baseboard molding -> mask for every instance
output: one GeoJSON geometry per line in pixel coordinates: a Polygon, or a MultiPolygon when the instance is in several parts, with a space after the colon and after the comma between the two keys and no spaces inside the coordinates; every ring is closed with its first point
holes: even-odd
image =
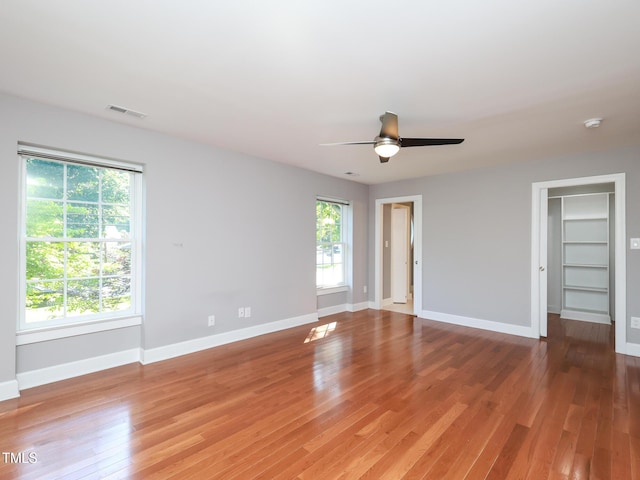
{"type": "Polygon", "coordinates": [[[317,322],[318,320],[318,313],[314,313],[245,328],[241,329],[186,341],[146,350],[141,350],[140,361],[143,365],[157,362],[200,351],[226,344],[294,327],[317,322]]]}
{"type": "Polygon", "coordinates": [[[559,315],[561,312],[561,307],[558,305],[548,305],[547,310],[548,313],[557,314],[559,315]]]}
{"type": "Polygon", "coordinates": [[[346,307],[346,311],[351,312],[355,312],[368,309],[369,307],[369,302],[368,301],[355,304],[347,304],[346,307]]]}
{"type": "Polygon", "coordinates": [[[321,308],[322,309],[318,309],[318,317],[320,318],[339,313],[346,312],[355,312],[363,310],[370,308],[370,302],[366,301],[367,302],[363,302],[355,304],[343,304],[321,308]]]}
{"type": "Polygon", "coordinates": [[[530,326],[523,326],[513,325],[487,320],[450,314],[423,310],[419,316],[420,318],[442,322],[456,325],[508,334],[530,338],[540,338],[535,334],[530,326]]]}
{"type": "Polygon", "coordinates": [[[114,353],[62,364],[35,370],[23,372],[16,375],[19,390],[22,390],[79,376],[131,363],[138,362],[140,358],[140,350],[138,348],[114,353]]]}
{"type": "Polygon", "coordinates": [[[625,347],[625,351],[624,353],[631,356],[640,357],[640,344],[630,343],[626,343],[625,347]]]}
{"type": "Polygon", "coordinates": [[[340,313],[347,311],[347,305],[345,304],[341,304],[339,305],[331,306],[318,309],[318,317],[320,318],[335,314],[340,313]]]}
{"type": "Polygon", "coordinates": [[[9,399],[16,398],[20,396],[18,384],[18,380],[11,380],[0,383],[0,401],[8,400],[9,399]]]}
{"type": "Polygon", "coordinates": [[[386,298],[382,300],[381,306],[384,307],[390,305],[394,303],[392,298],[390,297],[391,298],[386,298]]]}
{"type": "Polygon", "coordinates": [[[573,310],[568,309],[564,309],[560,311],[560,316],[565,319],[582,321],[602,324],[611,325],[611,317],[607,314],[600,314],[596,313],[584,312],[573,310]]]}

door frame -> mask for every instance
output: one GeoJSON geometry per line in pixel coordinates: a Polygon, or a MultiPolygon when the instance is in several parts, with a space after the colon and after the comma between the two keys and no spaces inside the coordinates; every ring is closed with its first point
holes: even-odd
{"type": "Polygon", "coordinates": [[[413,311],[414,315],[421,316],[422,307],[422,195],[408,196],[376,199],[375,204],[374,247],[374,299],[372,308],[380,310],[382,307],[382,291],[383,273],[382,269],[383,261],[383,207],[385,204],[402,203],[413,203],[414,236],[413,249],[413,311]]]}
{"type": "Polygon", "coordinates": [[[531,321],[532,333],[538,337],[547,335],[547,250],[548,191],[551,188],[568,187],[606,183],[615,183],[615,288],[614,292],[615,300],[615,353],[626,354],[626,333],[627,324],[626,301],[626,206],[625,173],[612,174],[532,183],[531,287],[531,321]]]}

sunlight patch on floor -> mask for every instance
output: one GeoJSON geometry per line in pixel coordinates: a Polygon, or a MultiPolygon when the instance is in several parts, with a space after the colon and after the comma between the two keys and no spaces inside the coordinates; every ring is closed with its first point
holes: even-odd
{"type": "Polygon", "coordinates": [[[312,328],[309,333],[304,342],[304,343],[308,343],[325,337],[335,330],[337,323],[333,322],[331,323],[312,328]]]}

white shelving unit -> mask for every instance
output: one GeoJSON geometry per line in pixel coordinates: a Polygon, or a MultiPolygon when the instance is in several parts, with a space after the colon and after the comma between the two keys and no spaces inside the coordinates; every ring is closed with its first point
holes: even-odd
{"type": "Polygon", "coordinates": [[[562,305],[561,316],[564,318],[609,324],[611,323],[609,308],[609,197],[607,193],[597,193],[562,197],[562,305]]]}

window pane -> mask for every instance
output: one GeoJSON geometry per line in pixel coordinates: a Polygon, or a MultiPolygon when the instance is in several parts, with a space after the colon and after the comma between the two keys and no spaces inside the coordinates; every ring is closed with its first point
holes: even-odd
{"type": "Polygon", "coordinates": [[[26,280],[50,280],[61,279],[64,274],[64,244],[61,242],[27,242],[26,247],[26,280]]]}
{"type": "Polygon", "coordinates": [[[67,205],[67,237],[72,238],[98,238],[99,234],[99,224],[98,205],[82,203],[71,203],[67,205]]]}
{"type": "Polygon", "coordinates": [[[76,165],[67,165],[67,196],[68,200],[75,200],[97,202],[99,199],[99,170],[95,167],[76,165]]]}
{"type": "Polygon", "coordinates": [[[64,316],[64,301],[63,282],[59,281],[53,282],[44,282],[28,283],[26,290],[26,310],[25,319],[27,323],[54,319],[59,318],[64,316]]]}
{"type": "Polygon", "coordinates": [[[130,198],[131,173],[108,169],[104,169],[102,176],[102,201],[106,203],[129,204],[130,198]]]}
{"type": "Polygon", "coordinates": [[[72,280],[68,281],[67,292],[67,316],[72,316],[85,315],[99,312],[99,279],[72,280]]]}
{"type": "Polygon", "coordinates": [[[124,206],[103,206],[103,238],[115,239],[128,238],[130,233],[130,213],[128,205],[124,206]]]}
{"type": "Polygon", "coordinates": [[[113,278],[104,278],[102,292],[103,300],[103,310],[106,312],[120,311],[129,309],[131,306],[131,282],[129,277],[117,277],[113,278]]]}
{"type": "Polygon", "coordinates": [[[329,287],[344,284],[345,280],[345,271],[343,245],[344,241],[342,227],[343,206],[337,203],[318,201],[316,205],[317,220],[316,225],[317,230],[316,235],[317,240],[316,259],[316,277],[317,285],[321,287],[329,287]]]}
{"type": "Polygon", "coordinates": [[[89,317],[98,318],[102,313],[132,310],[136,300],[132,297],[132,275],[136,274],[133,262],[137,242],[134,237],[137,227],[132,216],[135,211],[133,187],[136,174],[99,166],[82,165],[61,161],[51,161],[24,157],[26,173],[24,188],[25,197],[24,250],[25,313],[21,323],[23,327],[32,328],[42,326],[41,322],[55,320],[55,325],[61,325],[66,318],[71,317],[68,323],[89,317]]]}
{"type": "Polygon", "coordinates": [[[27,237],[50,237],[61,238],[63,235],[63,227],[64,220],[63,213],[63,205],[61,202],[48,200],[34,200],[28,199],[26,209],[27,216],[26,227],[26,233],[27,237]]]}
{"type": "Polygon", "coordinates": [[[64,179],[64,164],[56,162],[30,158],[26,162],[27,168],[26,191],[27,197],[31,198],[35,197],[62,200],[64,191],[63,183],[64,179]]]}
{"type": "Polygon", "coordinates": [[[67,271],[67,277],[72,278],[95,277],[100,276],[100,257],[101,245],[96,242],[69,242],[67,246],[67,260],[68,264],[67,271]]]}
{"type": "Polygon", "coordinates": [[[127,275],[131,274],[131,244],[128,242],[108,242],[103,245],[103,275],[127,275]]]}

